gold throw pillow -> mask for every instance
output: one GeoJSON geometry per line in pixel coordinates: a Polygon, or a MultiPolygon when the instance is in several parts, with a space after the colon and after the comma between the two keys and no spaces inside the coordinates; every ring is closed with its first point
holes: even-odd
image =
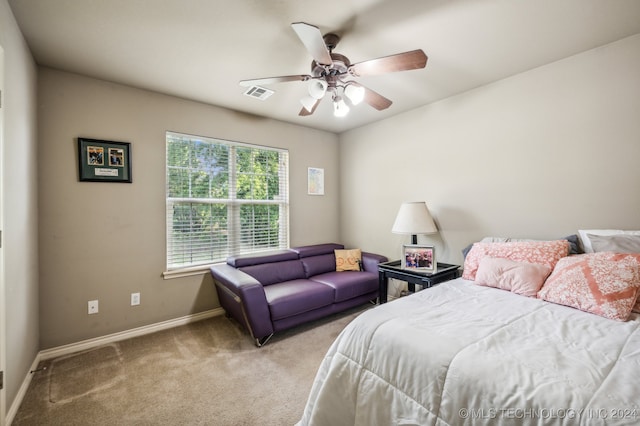
{"type": "Polygon", "coordinates": [[[362,258],[361,253],[361,249],[345,249],[341,250],[335,250],[336,264],[336,271],[359,271],[362,269],[360,267],[362,258]]]}

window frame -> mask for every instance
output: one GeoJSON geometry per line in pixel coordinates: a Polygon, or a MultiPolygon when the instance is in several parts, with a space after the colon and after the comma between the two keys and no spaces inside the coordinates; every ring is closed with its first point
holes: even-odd
{"type": "MultiPolygon", "coordinates": [[[[289,248],[290,223],[289,216],[289,151],[286,149],[239,142],[210,137],[187,134],[181,132],[167,131],[165,135],[165,242],[165,270],[162,276],[167,279],[194,275],[206,273],[213,264],[222,263],[228,256],[252,253],[257,253],[261,251],[289,248]],[[170,197],[170,171],[172,167],[169,160],[170,142],[171,137],[179,138],[208,143],[224,145],[229,150],[227,155],[228,167],[227,198],[177,197],[170,197]],[[174,206],[178,203],[189,203],[198,205],[211,204],[226,204],[227,240],[223,258],[197,263],[179,265],[170,263],[170,256],[174,251],[172,234],[174,222],[174,206]],[[237,152],[242,149],[246,149],[278,153],[278,195],[273,199],[238,198],[238,176],[242,174],[253,174],[255,169],[250,169],[248,173],[237,171],[237,152]],[[278,247],[274,246],[247,250],[241,247],[242,232],[240,212],[244,206],[253,205],[279,205],[278,214],[279,222],[277,238],[278,247]]],[[[189,168],[190,172],[194,170],[207,171],[206,169],[189,168]]],[[[256,227],[250,227],[251,233],[255,232],[256,227]]],[[[193,248],[191,241],[189,247],[193,248]]],[[[267,241],[271,241],[270,236],[267,241]]]]}

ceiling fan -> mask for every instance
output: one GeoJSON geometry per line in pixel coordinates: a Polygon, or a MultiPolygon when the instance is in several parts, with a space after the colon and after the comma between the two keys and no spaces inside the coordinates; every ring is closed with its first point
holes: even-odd
{"type": "Polygon", "coordinates": [[[346,56],[332,52],[341,38],[337,34],[330,33],[323,36],[318,27],[302,22],[291,23],[292,27],[313,58],[310,75],[293,75],[245,80],[239,81],[241,86],[265,85],[282,82],[299,81],[309,82],[308,90],[309,95],[300,100],[303,106],[299,113],[300,117],[313,114],[320,102],[328,92],[331,96],[336,117],[348,114],[349,108],[344,99],[346,96],[352,105],[356,105],[363,101],[378,110],[383,110],[389,107],[393,102],[389,99],[351,79],[356,77],[425,68],[427,60],[426,54],[420,49],[397,54],[352,64],[346,56]]]}

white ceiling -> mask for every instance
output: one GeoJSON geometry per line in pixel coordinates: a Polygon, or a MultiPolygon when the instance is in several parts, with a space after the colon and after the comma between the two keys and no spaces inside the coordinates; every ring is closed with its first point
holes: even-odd
{"type": "Polygon", "coordinates": [[[204,0],[8,0],[37,64],[80,74],[337,133],[397,114],[640,32],[640,0],[204,0]],[[382,113],[363,103],[352,108],[348,116],[339,119],[333,116],[330,102],[325,99],[311,117],[299,117],[300,100],[306,93],[306,84],[301,82],[276,83],[267,87],[276,93],[264,102],[245,96],[238,80],[309,73],[312,59],[289,24],[301,21],[318,26],[323,33],[334,32],[343,37],[334,51],[348,57],[352,63],[421,48],[430,57],[425,69],[359,78],[360,82],[393,101],[393,105],[382,113]]]}

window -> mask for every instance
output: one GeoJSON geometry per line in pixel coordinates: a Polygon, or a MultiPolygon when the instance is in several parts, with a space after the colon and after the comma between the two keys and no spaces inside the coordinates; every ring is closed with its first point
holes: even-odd
{"type": "Polygon", "coordinates": [[[166,191],[167,271],[204,265],[226,260],[228,256],[272,249],[287,248],[289,243],[288,202],[288,151],[175,133],[166,132],[167,168],[166,191]]]}

